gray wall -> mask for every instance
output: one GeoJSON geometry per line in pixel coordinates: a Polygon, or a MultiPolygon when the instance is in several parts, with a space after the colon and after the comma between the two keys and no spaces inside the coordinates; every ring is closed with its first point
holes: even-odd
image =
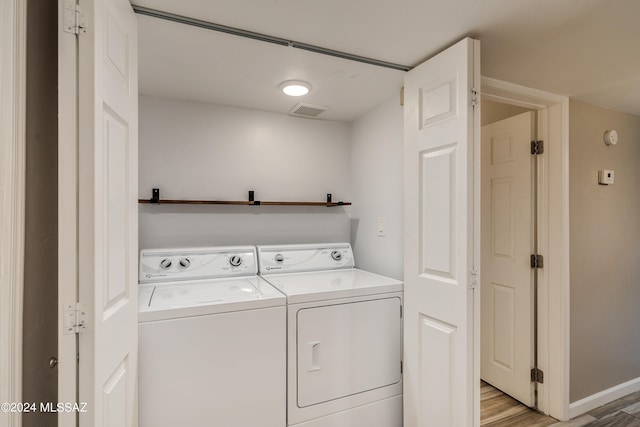
{"type": "Polygon", "coordinates": [[[351,147],[350,157],[351,181],[353,198],[351,232],[351,238],[357,267],[369,271],[403,280],[403,145],[403,108],[400,104],[399,96],[396,96],[365,114],[352,123],[350,143],[351,147]],[[378,236],[378,218],[384,218],[385,237],[378,236]]]}
{"type": "Polygon", "coordinates": [[[570,401],[573,402],[640,376],[640,118],[578,102],[571,101],[570,106],[570,272],[571,276],[570,401]],[[601,169],[613,169],[615,173],[615,184],[607,186],[597,185],[597,172],[601,169]],[[619,133],[619,143],[615,146],[604,146],[603,132],[614,128],[619,133]]]}
{"type": "MultiPolygon", "coordinates": [[[[292,117],[287,115],[156,97],[140,96],[139,109],[139,198],[150,198],[152,188],[160,188],[160,199],[247,200],[247,190],[255,190],[255,200],[270,201],[325,201],[327,193],[332,193],[334,201],[350,201],[349,140],[349,124],[345,123],[292,117]]],[[[275,244],[349,241],[350,233],[349,207],[228,206],[204,205],[141,205],[139,211],[139,248],[256,244],[275,244]]]]}
{"type": "MultiPolygon", "coordinates": [[[[27,64],[26,159],[26,211],[24,299],[23,364],[23,402],[57,402],[57,371],[48,367],[49,358],[57,354],[57,2],[46,0],[29,0],[27,12],[27,64]]],[[[23,427],[57,426],[56,414],[36,413],[23,414],[23,427]]]]}

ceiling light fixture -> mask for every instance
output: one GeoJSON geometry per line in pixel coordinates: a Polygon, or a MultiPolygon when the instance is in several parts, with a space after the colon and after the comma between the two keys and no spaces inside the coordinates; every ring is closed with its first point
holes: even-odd
{"type": "Polygon", "coordinates": [[[289,80],[281,83],[280,88],[284,93],[290,96],[302,96],[307,94],[311,89],[311,85],[305,81],[297,80],[289,80]]]}

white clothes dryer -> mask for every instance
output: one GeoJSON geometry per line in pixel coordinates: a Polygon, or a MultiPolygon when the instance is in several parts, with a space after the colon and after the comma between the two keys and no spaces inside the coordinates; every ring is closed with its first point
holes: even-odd
{"type": "Polygon", "coordinates": [[[352,249],[349,243],[331,244],[258,246],[259,273],[287,296],[287,388],[287,425],[299,427],[402,427],[402,326],[403,282],[356,269],[352,249]]]}
{"type": "Polygon", "coordinates": [[[286,318],[285,297],[257,275],[257,261],[255,247],[215,247],[205,248],[143,250],[140,255],[139,292],[139,426],[144,427],[173,427],[178,426],[201,427],[221,426],[230,427],[284,427],[286,423],[286,318]]]}

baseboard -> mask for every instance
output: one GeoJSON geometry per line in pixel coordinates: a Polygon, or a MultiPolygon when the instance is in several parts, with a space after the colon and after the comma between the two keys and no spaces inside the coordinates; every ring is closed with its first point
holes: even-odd
{"type": "Polygon", "coordinates": [[[625,396],[629,394],[640,390],[640,377],[634,379],[594,394],[575,402],[569,404],[569,416],[572,419],[600,406],[604,405],[617,399],[625,396]]]}

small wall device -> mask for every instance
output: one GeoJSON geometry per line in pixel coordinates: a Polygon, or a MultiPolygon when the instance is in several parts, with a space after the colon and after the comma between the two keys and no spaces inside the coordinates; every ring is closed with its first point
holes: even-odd
{"type": "Polygon", "coordinates": [[[604,134],[603,138],[606,145],[616,145],[618,141],[618,135],[616,131],[614,130],[606,130],[604,134]]]}
{"type": "Polygon", "coordinates": [[[612,170],[599,170],[598,173],[598,183],[601,185],[606,185],[613,184],[614,182],[614,171],[612,170]]]}

